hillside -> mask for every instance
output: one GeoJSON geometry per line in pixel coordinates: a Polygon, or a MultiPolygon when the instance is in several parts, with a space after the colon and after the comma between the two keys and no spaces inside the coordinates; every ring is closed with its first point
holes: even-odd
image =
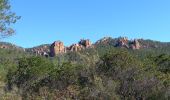
{"type": "Polygon", "coordinates": [[[11,59],[14,58],[22,57],[22,56],[27,54],[27,51],[26,53],[24,48],[23,48],[10,43],[4,42],[0,42],[0,59],[7,58],[11,59]]]}
{"type": "MultiPolygon", "coordinates": [[[[38,55],[43,55],[45,53],[50,54],[50,45],[52,44],[43,44],[35,47],[29,48],[25,48],[17,46],[13,44],[4,42],[0,42],[0,48],[3,49],[13,50],[24,51],[27,53],[38,55]]],[[[162,42],[150,40],[148,39],[149,40],[139,39],[135,39],[139,42],[140,46],[140,50],[144,50],[148,51],[151,50],[160,51],[162,53],[166,53],[170,54],[170,42],[162,42]]],[[[90,44],[94,47],[108,46],[115,47],[119,47],[117,48],[123,47],[127,49],[130,49],[130,44],[134,43],[133,42],[133,40],[127,40],[127,43],[124,43],[128,45],[128,47],[125,46],[120,43],[121,39],[126,38],[124,37],[115,38],[109,37],[105,37],[101,39],[92,44],[90,44]]],[[[65,47],[68,48],[69,48],[74,45],[74,44],[69,47],[65,47]]]]}
{"type": "Polygon", "coordinates": [[[84,99],[87,100],[91,99],[100,100],[157,100],[169,100],[170,96],[170,43],[165,43],[156,41],[139,39],[129,40],[123,37],[117,38],[106,37],[101,39],[94,43],[92,43],[88,40],[81,40],[77,43],[67,47],[60,41],[57,41],[51,44],[46,44],[31,48],[24,48],[16,46],[9,43],[0,43],[4,47],[0,49],[0,99],[4,100],[6,98],[17,100],[22,98],[25,99],[42,100],[40,99],[55,100],[61,100],[65,99],[74,100],[80,100],[84,99]],[[44,55],[45,53],[49,56],[44,55]]]}
{"type": "MultiPolygon", "coordinates": [[[[139,43],[140,48],[136,51],[150,52],[154,52],[158,54],[163,53],[170,54],[170,42],[162,42],[150,40],[138,39],[137,39],[139,43]]],[[[129,50],[134,49],[136,48],[132,48],[130,47],[133,42],[133,40],[128,40],[127,43],[124,43],[128,45],[128,48],[121,44],[120,39],[122,39],[122,37],[117,38],[105,37],[101,39],[90,45],[95,49],[96,48],[98,48],[103,46],[106,47],[106,46],[109,47],[122,48],[122,47],[127,49],[129,50]]],[[[50,44],[47,45],[45,45],[45,47],[47,47],[48,48],[44,49],[44,46],[39,46],[37,47],[32,48],[29,50],[34,50],[34,49],[38,51],[40,50],[40,52],[46,52],[44,53],[50,55],[50,44]]],[[[63,48],[66,48],[67,51],[71,51],[67,48],[72,48],[74,52],[74,50],[74,49],[78,49],[76,50],[75,50],[76,52],[79,49],[81,49],[81,47],[79,47],[79,43],[77,47],[75,44],[74,44],[69,47],[65,47],[63,44],[63,48]]],[[[64,50],[63,51],[64,53],[64,50]]]]}

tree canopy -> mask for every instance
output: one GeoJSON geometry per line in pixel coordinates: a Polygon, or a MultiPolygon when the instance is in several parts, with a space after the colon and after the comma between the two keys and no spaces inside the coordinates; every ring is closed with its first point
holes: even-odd
{"type": "Polygon", "coordinates": [[[20,16],[18,16],[13,12],[11,10],[11,6],[9,0],[0,0],[0,38],[3,38],[11,35],[15,33],[15,31],[12,27],[11,25],[15,23],[16,23],[17,20],[20,19],[20,16]]]}

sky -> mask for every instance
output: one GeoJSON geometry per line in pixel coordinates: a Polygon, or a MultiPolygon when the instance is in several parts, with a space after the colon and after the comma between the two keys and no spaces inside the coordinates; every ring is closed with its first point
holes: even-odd
{"type": "Polygon", "coordinates": [[[13,26],[16,30],[16,34],[10,37],[6,38],[0,41],[10,42],[19,46],[27,48],[37,46],[37,45],[53,43],[54,41],[59,40],[63,41],[66,46],[76,43],[81,39],[89,39],[93,42],[97,41],[103,37],[111,37],[116,38],[120,36],[125,36],[131,39],[138,38],[149,39],[156,40],[164,42],[170,42],[170,0],[11,0],[12,11],[16,12],[17,15],[21,16],[21,19],[13,26]]]}

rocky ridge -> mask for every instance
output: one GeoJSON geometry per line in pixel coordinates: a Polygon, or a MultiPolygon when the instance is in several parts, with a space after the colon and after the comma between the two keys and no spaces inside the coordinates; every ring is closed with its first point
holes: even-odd
{"type": "Polygon", "coordinates": [[[125,48],[134,50],[143,49],[154,48],[158,48],[169,47],[170,45],[170,43],[164,43],[156,41],[148,40],[138,39],[130,40],[126,37],[113,38],[109,37],[105,37],[92,44],[92,42],[88,39],[82,39],[77,43],[73,44],[69,46],[65,46],[63,42],[61,41],[56,41],[51,44],[47,44],[38,46],[37,47],[29,48],[24,48],[13,45],[14,44],[0,42],[0,49],[18,49],[26,52],[31,53],[35,55],[45,56],[48,57],[48,56],[53,57],[59,54],[63,54],[69,52],[75,52],[90,48],[96,48],[97,46],[106,45],[122,48],[125,48]]]}
{"type": "Polygon", "coordinates": [[[25,51],[35,55],[38,56],[36,55],[45,56],[49,56],[50,48],[49,50],[49,45],[47,44],[43,45],[42,45],[35,47],[31,48],[27,48],[25,51]]]}
{"type": "Polygon", "coordinates": [[[50,56],[53,57],[57,55],[58,54],[66,53],[67,52],[71,52],[75,51],[75,52],[83,50],[87,48],[93,47],[91,42],[89,41],[91,40],[86,39],[88,40],[83,39],[81,40],[77,43],[76,44],[72,44],[72,45],[68,47],[64,46],[64,43],[60,41],[55,41],[50,47],[50,56]]]}
{"type": "MultiPolygon", "coordinates": [[[[65,47],[63,42],[59,41],[55,41],[50,47],[50,56],[53,57],[57,55],[58,54],[66,53],[67,52],[71,52],[75,51],[75,52],[83,50],[89,48],[94,48],[95,46],[95,44],[103,42],[105,44],[110,43],[107,40],[111,38],[105,38],[102,40],[98,41],[94,44],[93,45],[89,39],[84,40],[86,39],[81,39],[78,43],[74,44],[70,45],[72,46],[66,47],[65,47]]],[[[132,41],[129,41],[127,37],[122,37],[118,38],[115,45],[113,46],[118,47],[119,47],[131,49],[135,50],[136,49],[140,49],[141,47],[139,41],[136,39],[132,41]]]]}
{"type": "Polygon", "coordinates": [[[137,39],[131,40],[129,41],[127,37],[122,37],[118,38],[118,40],[116,46],[117,47],[122,47],[135,50],[136,49],[140,49],[141,47],[139,41],[137,39]]]}
{"type": "Polygon", "coordinates": [[[110,37],[104,37],[103,39],[99,40],[94,44],[97,45],[110,45],[116,47],[126,48],[129,49],[133,49],[133,50],[142,48],[141,43],[140,44],[139,39],[130,40],[129,41],[127,37],[121,37],[113,39],[110,37]]]}

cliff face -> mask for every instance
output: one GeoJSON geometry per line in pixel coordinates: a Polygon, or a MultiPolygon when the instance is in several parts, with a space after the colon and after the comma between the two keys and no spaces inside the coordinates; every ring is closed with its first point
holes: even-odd
{"type": "Polygon", "coordinates": [[[128,46],[129,42],[129,41],[127,37],[122,37],[118,38],[118,40],[116,46],[118,47],[122,47],[129,48],[129,44],[128,46]]]}
{"type": "Polygon", "coordinates": [[[141,46],[138,40],[136,38],[132,43],[130,47],[133,49],[140,49],[141,47],[141,46]]]}
{"type": "Polygon", "coordinates": [[[50,56],[53,57],[57,55],[58,54],[66,53],[67,52],[71,52],[75,51],[75,52],[83,50],[87,48],[93,47],[92,46],[92,45],[90,41],[91,40],[85,40],[84,39],[80,40],[77,44],[72,44],[71,46],[67,47],[65,47],[63,42],[59,41],[55,41],[50,47],[50,56]]]}
{"type": "Polygon", "coordinates": [[[129,41],[127,37],[120,37],[120,39],[119,37],[115,46],[116,47],[122,47],[135,50],[136,49],[140,49],[141,47],[141,46],[138,40],[136,39],[129,41]]]}
{"type": "Polygon", "coordinates": [[[50,49],[48,44],[43,44],[45,45],[41,45],[36,47],[30,48],[26,48],[25,51],[31,54],[33,54],[37,56],[39,55],[42,56],[49,56],[49,54],[50,50],[48,49],[50,49]]]}
{"type": "Polygon", "coordinates": [[[58,54],[65,53],[66,53],[66,49],[63,42],[59,41],[55,41],[50,47],[50,56],[52,56],[52,57],[58,54]]]}
{"type": "Polygon", "coordinates": [[[84,47],[82,45],[78,44],[73,44],[69,47],[68,48],[67,50],[69,51],[73,51],[71,52],[75,51],[76,51],[76,52],[84,49],[84,47]]]}
{"type": "Polygon", "coordinates": [[[49,47],[47,46],[42,46],[39,48],[35,48],[31,49],[32,53],[37,54],[35,55],[48,56],[49,51],[49,47]]]}
{"type": "Polygon", "coordinates": [[[79,41],[79,45],[81,45],[85,47],[86,48],[88,48],[92,46],[92,44],[90,40],[88,39],[86,40],[82,39],[79,41]]]}

